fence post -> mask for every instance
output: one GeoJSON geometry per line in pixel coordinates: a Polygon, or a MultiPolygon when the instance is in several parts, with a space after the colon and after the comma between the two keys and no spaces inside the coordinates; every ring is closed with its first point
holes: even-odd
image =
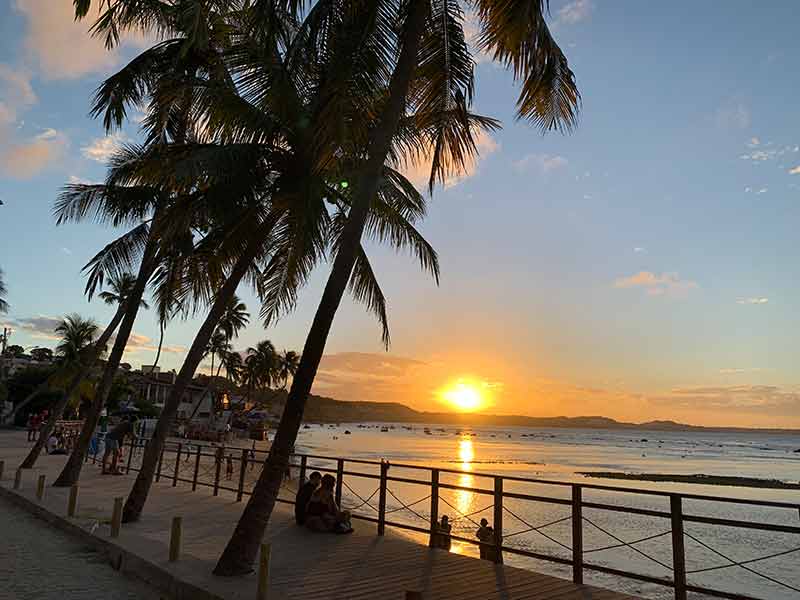
{"type": "Polygon", "coordinates": [[[258,575],[257,600],[268,600],[268,595],[269,572],[270,562],[270,552],[271,548],[269,544],[262,543],[260,550],[259,568],[258,575]]]}
{"type": "Polygon", "coordinates": [[[437,547],[436,543],[438,540],[437,533],[439,516],[438,518],[439,490],[439,469],[431,469],[431,492],[430,515],[430,525],[429,548],[437,547]]]}
{"type": "Polygon", "coordinates": [[[495,547],[494,557],[496,564],[503,564],[503,558],[502,552],[503,536],[503,482],[503,478],[495,475],[494,482],[494,513],[493,517],[494,535],[494,543],[495,547]]]}
{"type": "Polygon", "coordinates": [[[122,513],[124,498],[122,497],[116,497],[114,500],[114,504],[111,522],[111,537],[115,538],[119,537],[121,526],[122,513]]]}
{"type": "Polygon", "coordinates": [[[1,482],[3,477],[4,471],[5,461],[1,460],[0,461],[0,480],[1,482]]]}
{"type": "Polygon", "coordinates": [[[300,468],[299,481],[299,485],[302,485],[305,481],[306,477],[307,465],[307,456],[303,455],[301,458],[300,468]]]}
{"type": "Polygon", "coordinates": [[[422,600],[423,597],[421,592],[417,591],[406,590],[405,595],[405,597],[404,595],[405,600],[422,600]]]}
{"type": "Polygon", "coordinates": [[[162,446],[159,456],[155,481],[158,482],[160,481],[161,471],[162,470],[163,458],[166,446],[166,440],[162,446]]]}
{"type": "Polygon", "coordinates": [[[178,442],[177,451],[175,465],[172,482],[172,487],[176,487],[179,471],[180,461],[182,450],[182,444],[178,442]]]}
{"type": "Polygon", "coordinates": [[[378,519],[378,535],[384,535],[385,531],[386,509],[387,487],[387,482],[389,463],[382,459],[380,466],[379,502],[378,519]]]}
{"type": "Polygon", "coordinates": [[[78,484],[73,484],[70,489],[69,497],[68,501],[67,516],[70,518],[74,517],[76,512],[78,491],[79,487],[78,484]]]}
{"type": "Polygon", "coordinates": [[[135,444],[135,440],[132,436],[129,449],[128,458],[126,466],[126,474],[130,474],[132,459],[134,452],[135,444]]]}
{"type": "Polygon", "coordinates": [[[213,496],[217,496],[219,489],[219,483],[221,471],[222,462],[224,454],[224,446],[217,448],[216,452],[215,463],[215,476],[213,490],[213,496]]]}
{"type": "Polygon", "coordinates": [[[237,502],[241,501],[243,496],[245,476],[247,463],[248,451],[247,449],[242,449],[240,465],[239,480],[237,494],[237,502]]]}
{"type": "Polygon", "coordinates": [[[670,497],[673,564],[675,595],[674,596],[676,600],[687,600],[684,537],[682,507],[682,496],[673,493],[670,497]]]}
{"type": "Polygon", "coordinates": [[[182,533],[182,517],[176,515],[172,520],[171,532],[169,550],[169,562],[175,562],[179,559],[182,533]]]}
{"type": "Polygon", "coordinates": [[[196,491],[199,471],[199,467],[201,458],[201,454],[202,446],[198,443],[196,454],[194,470],[192,487],[192,491],[196,491]]]}
{"type": "Polygon", "coordinates": [[[344,459],[340,458],[337,461],[337,477],[335,491],[335,501],[338,506],[341,506],[341,502],[343,481],[344,459]]]}
{"type": "Polygon", "coordinates": [[[572,553],[573,583],[578,584],[583,584],[583,549],[582,526],[582,487],[579,485],[572,485],[572,553]]]}
{"type": "Polygon", "coordinates": [[[43,474],[39,476],[37,483],[37,487],[36,494],[37,500],[41,502],[43,498],[44,494],[45,484],[45,480],[46,476],[43,474]]]}
{"type": "Polygon", "coordinates": [[[14,490],[18,490],[21,488],[22,478],[22,469],[18,468],[15,473],[15,477],[13,487],[14,490]]]}

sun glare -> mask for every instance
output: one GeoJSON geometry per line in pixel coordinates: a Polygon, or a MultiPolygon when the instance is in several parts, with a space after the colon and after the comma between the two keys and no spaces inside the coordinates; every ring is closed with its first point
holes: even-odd
{"type": "Polygon", "coordinates": [[[463,412],[469,412],[477,410],[483,407],[484,401],[480,389],[474,385],[463,381],[459,381],[442,391],[441,396],[443,400],[456,409],[463,412]]]}

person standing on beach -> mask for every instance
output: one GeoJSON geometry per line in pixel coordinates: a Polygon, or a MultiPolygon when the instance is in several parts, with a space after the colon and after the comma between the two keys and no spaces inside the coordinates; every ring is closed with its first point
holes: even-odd
{"type": "Polygon", "coordinates": [[[105,442],[105,450],[102,461],[102,474],[110,474],[119,475],[124,474],[118,468],[118,464],[121,454],[120,448],[124,443],[125,437],[133,434],[133,424],[126,418],[116,427],[106,435],[105,442]],[[112,458],[112,462],[110,470],[106,468],[109,456],[110,454],[112,458]]]}
{"type": "Polygon", "coordinates": [[[36,435],[36,430],[38,426],[38,415],[33,413],[29,413],[27,423],[27,442],[35,441],[36,435]]]}

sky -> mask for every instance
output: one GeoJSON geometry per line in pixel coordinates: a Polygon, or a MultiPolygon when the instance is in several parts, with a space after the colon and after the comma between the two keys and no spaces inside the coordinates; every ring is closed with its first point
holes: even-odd
{"type": "MultiPolygon", "coordinates": [[[[338,312],[313,392],[347,400],[397,401],[422,410],[444,410],[441,391],[460,382],[481,392],[485,412],[542,416],[602,415],[632,421],[667,419],[696,424],[800,428],[799,267],[797,247],[800,206],[800,113],[797,108],[799,47],[795,2],[656,3],[627,0],[551,0],[551,31],[571,62],[583,99],[579,125],[571,135],[543,134],[514,118],[516,90],[510,73],[478,54],[476,112],[502,119],[503,129],[479,140],[480,157],[465,173],[434,192],[422,231],[440,254],[442,273],[439,287],[410,258],[373,245],[367,248],[388,301],[393,345],[384,353],[375,320],[348,298],[338,312]]],[[[0,320],[14,330],[9,342],[27,347],[54,345],[52,326],[61,315],[75,311],[107,323],[113,309],[85,299],[81,268],[116,232],[90,223],[55,226],[51,207],[61,187],[69,181],[102,181],[106,158],[120,142],[137,137],[137,117],[111,138],[88,113],[91,94],[100,82],[146,46],[142,39],[130,38],[113,54],[71,19],[71,0],[4,0],[0,5],[0,201],[0,268],[4,270],[11,312],[0,320]]],[[[255,318],[234,345],[243,350],[268,337],[281,349],[301,349],[329,269],[323,264],[303,291],[296,311],[266,331],[257,320],[258,304],[250,289],[239,289],[255,318]]],[[[159,331],[153,312],[140,314],[124,358],[135,367],[152,362],[159,331]]],[[[174,322],[167,331],[162,367],[178,369],[200,321],[174,322]]],[[[421,184],[419,171],[408,175],[421,184]]]]}

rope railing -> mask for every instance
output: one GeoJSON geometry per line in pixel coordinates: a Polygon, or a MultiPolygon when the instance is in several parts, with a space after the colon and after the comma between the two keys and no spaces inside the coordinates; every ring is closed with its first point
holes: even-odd
{"type": "MultiPolygon", "coordinates": [[[[738,567],[785,590],[800,593],[796,583],[783,581],[750,567],[754,563],[800,553],[800,547],[781,550],[765,556],[738,561],[684,530],[685,522],[796,535],[800,535],[800,527],[788,524],[729,519],[683,513],[681,500],[720,502],[800,511],[800,504],[671,493],[659,491],[502,476],[473,472],[472,476],[494,479],[494,490],[439,481],[439,473],[462,473],[456,470],[356,459],[346,459],[295,453],[290,460],[290,470],[299,469],[300,481],[312,470],[333,474],[338,479],[337,499],[345,488],[348,497],[341,504],[357,519],[378,524],[378,535],[382,535],[386,525],[432,536],[446,536],[463,543],[486,549],[486,558],[502,563],[504,553],[572,566],[574,582],[582,584],[584,571],[593,571],[673,588],[675,600],[686,600],[688,592],[697,592],[712,597],[753,600],[753,596],[689,584],[686,575],[697,575],[738,567]],[[671,520],[672,528],[627,541],[610,531],[609,527],[583,515],[582,508],[604,511],[611,517],[620,513],[671,520]],[[608,564],[592,564],[584,561],[584,556],[617,549],[628,549],[671,574],[671,579],[613,567],[608,564]],[[493,541],[480,540],[440,531],[438,521],[440,503],[452,510],[449,522],[481,526],[473,517],[492,509],[493,541]],[[610,494],[649,495],[670,500],[670,510],[584,500],[581,493],[583,489],[610,494]],[[571,514],[536,525],[504,503],[504,499],[557,507],[571,507],[571,514]],[[684,537],[727,561],[721,565],[687,567],[684,537]],[[506,544],[510,539],[519,540],[528,535],[538,535],[572,554],[570,558],[536,551],[524,543],[506,544]],[[649,554],[636,546],[671,534],[672,565],[649,554]],[[571,487],[572,499],[522,493],[519,487],[525,483],[571,487]],[[462,510],[447,497],[452,493],[493,496],[493,503],[471,511],[462,510]],[[583,523],[614,540],[613,544],[583,549],[583,523]],[[404,500],[403,495],[388,484],[392,483],[427,486],[431,493],[411,501],[404,500]],[[568,521],[572,521],[572,545],[563,542],[544,530],[568,521]],[[392,476],[390,467],[430,473],[430,479],[392,476]],[[503,534],[503,515],[521,524],[523,529],[503,534]],[[389,519],[404,512],[423,523],[425,527],[389,519]],[[354,481],[369,482],[379,484],[368,496],[354,481]],[[380,467],[379,474],[358,469],[359,464],[380,467]],[[503,481],[515,482],[515,488],[504,492],[503,481]],[[430,511],[417,509],[430,500],[430,511]],[[344,469],[347,462],[352,470],[344,469]]],[[[215,496],[221,492],[235,492],[238,500],[249,494],[261,470],[252,468],[266,461],[267,451],[212,444],[169,442],[164,447],[156,477],[171,484],[190,483],[193,491],[198,487],[212,488],[215,496]],[[234,476],[227,477],[227,456],[233,452],[234,476]],[[232,481],[238,482],[237,488],[226,485],[232,481]]],[[[126,457],[128,471],[139,471],[145,440],[134,440],[130,446],[131,457],[126,457]]],[[[279,491],[295,494],[296,489],[285,479],[279,491]]],[[[294,504],[293,499],[279,493],[278,502],[294,504]]],[[[459,525],[458,532],[467,531],[468,525],[459,525]]]]}

